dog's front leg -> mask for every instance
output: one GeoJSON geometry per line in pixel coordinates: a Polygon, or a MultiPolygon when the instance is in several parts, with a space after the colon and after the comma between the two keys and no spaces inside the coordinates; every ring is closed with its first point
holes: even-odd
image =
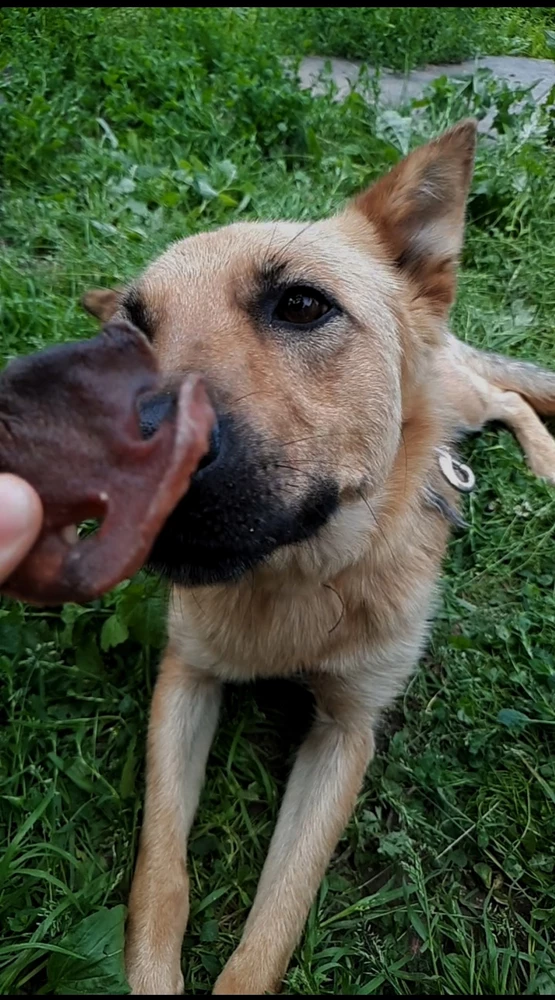
{"type": "Polygon", "coordinates": [[[204,776],[206,761],[216,724],[220,700],[220,686],[218,682],[191,669],[171,650],[163,658],[153,698],[148,735],[146,797],[144,819],[139,852],[130,898],[126,945],[126,969],[132,993],[151,995],[182,993],[181,950],[189,909],[186,863],[186,841],[195,813],[204,776]]]}
{"type": "Polygon", "coordinates": [[[278,991],[292,953],[300,936],[310,907],[333,851],[354,807],[364,774],[373,752],[373,713],[362,686],[355,681],[320,677],[314,688],[317,701],[317,716],[308,737],[300,750],[288,784],[253,906],[240,944],[221,974],[213,992],[222,995],[259,994],[278,991]]]}

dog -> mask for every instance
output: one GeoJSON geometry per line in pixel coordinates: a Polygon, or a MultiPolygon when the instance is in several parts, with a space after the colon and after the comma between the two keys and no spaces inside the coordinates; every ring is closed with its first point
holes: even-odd
{"type": "Polygon", "coordinates": [[[133,322],[154,343],[167,389],[142,417],[151,428],[172,405],[175,374],[193,371],[202,373],[218,417],[210,448],[186,495],[159,534],[149,561],[172,581],[167,644],[153,697],[147,749],[147,786],[143,829],[129,905],[126,951],[127,974],[133,994],[182,993],[181,948],[189,911],[186,848],[218,715],[222,682],[301,675],[315,696],[315,719],[294,764],[255,898],[240,944],[215,983],[214,995],[277,993],[323,874],[352,811],[374,749],[374,734],[380,714],[404,687],[425,646],[450,525],[458,520],[458,493],[470,487],[471,474],[453,451],[459,436],[500,420],[515,432],[533,472],[555,483],[555,442],[537,416],[555,413],[555,375],[528,364],[481,352],[457,340],[447,329],[448,311],[453,302],[476,139],[476,123],[468,119],[412,153],[333,218],[312,224],[238,223],[175,243],[126,289],[93,291],[84,296],[85,307],[104,322],[117,315],[133,322]]]}

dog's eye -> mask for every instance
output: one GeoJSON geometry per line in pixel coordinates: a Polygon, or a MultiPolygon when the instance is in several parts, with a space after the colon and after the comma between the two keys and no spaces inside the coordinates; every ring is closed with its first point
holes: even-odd
{"type": "Polygon", "coordinates": [[[323,294],[313,288],[302,286],[296,286],[283,293],[274,311],[274,318],[298,326],[306,326],[314,323],[330,311],[333,307],[323,294]]]}

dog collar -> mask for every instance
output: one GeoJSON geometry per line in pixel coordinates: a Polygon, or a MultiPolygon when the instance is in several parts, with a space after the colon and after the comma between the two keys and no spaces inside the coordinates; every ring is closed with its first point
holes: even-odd
{"type": "Polygon", "coordinates": [[[436,449],[440,471],[447,482],[460,493],[470,493],[475,487],[475,477],[473,472],[469,466],[463,463],[453,455],[447,447],[440,447],[436,449]]]}

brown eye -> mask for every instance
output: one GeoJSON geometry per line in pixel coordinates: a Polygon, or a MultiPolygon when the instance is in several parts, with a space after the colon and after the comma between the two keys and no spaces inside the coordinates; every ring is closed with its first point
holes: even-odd
{"type": "Polygon", "coordinates": [[[298,286],[288,290],[283,294],[274,311],[274,318],[298,326],[308,326],[320,319],[329,312],[333,307],[326,297],[314,289],[302,286],[298,286]]]}

